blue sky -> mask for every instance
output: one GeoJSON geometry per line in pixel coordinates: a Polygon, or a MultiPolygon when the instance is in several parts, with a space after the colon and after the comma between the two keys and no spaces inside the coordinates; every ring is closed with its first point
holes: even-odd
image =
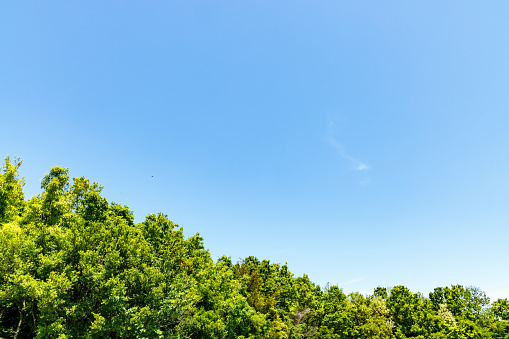
{"type": "Polygon", "coordinates": [[[236,260],[250,255],[287,264],[296,275],[308,274],[318,285],[337,284],[346,291],[369,293],[377,286],[403,285],[426,294],[436,287],[457,284],[478,286],[493,298],[509,298],[509,38],[509,2],[495,1],[483,4],[471,1],[347,1],[180,1],[3,2],[0,6],[0,154],[23,157],[21,172],[27,181],[25,188],[27,197],[40,193],[40,179],[54,164],[69,167],[71,176],[84,176],[105,186],[104,195],[111,201],[129,205],[139,222],[150,212],[164,212],[190,236],[199,231],[214,259],[226,254],[236,260]]]}

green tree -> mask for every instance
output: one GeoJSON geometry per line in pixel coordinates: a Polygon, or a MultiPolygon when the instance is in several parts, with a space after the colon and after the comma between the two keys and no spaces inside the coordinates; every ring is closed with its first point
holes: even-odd
{"type": "Polygon", "coordinates": [[[396,286],[391,289],[386,302],[391,317],[394,322],[394,332],[397,338],[414,337],[425,338],[430,332],[430,327],[429,310],[426,301],[420,293],[413,293],[407,288],[403,286],[396,286]]]}
{"type": "Polygon", "coordinates": [[[336,285],[322,289],[306,276],[295,277],[287,266],[250,256],[234,265],[229,257],[224,256],[214,263],[199,234],[185,238],[182,229],[164,214],[149,214],[142,223],[135,223],[133,213],[128,206],[109,202],[102,195],[102,186],[83,177],[75,178],[69,183],[68,169],[60,166],[54,167],[41,180],[42,193],[24,202],[23,181],[17,173],[22,160],[16,159],[13,163],[7,156],[0,178],[0,338],[266,338],[289,339],[432,338],[476,338],[509,339],[509,302],[502,298],[489,305],[489,300],[479,288],[456,285],[436,288],[427,298],[402,286],[389,289],[377,287],[372,297],[354,293],[347,295],[336,285]]]}
{"type": "Polygon", "coordinates": [[[489,311],[495,318],[500,320],[509,321],[509,302],[507,298],[503,299],[498,299],[494,302],[492,304],[489,310],[489,311]]]}
{"type": "Polygon", "coordinates": [[[23,210],[24,202],[23,186],[25,185],[25,179],[19,177],[19,168],[22,164],[22,160],[16,157],[11,161],[10,157],[7,156],[1,169],[0,174],[0,224],[2,223],[11,221],[20,216],[23,210]]]}
{"type": "Polygon", "coordinates": [[[433,305],[435,310],[439,309],[441,304],[445,304],[455,317],[465,318],[476,322],[483,321],[486,319],[488,307],[490,303],[490,299],[479,288],[471,286],[467,287],[460,285],[453,285],[450,287],[439,287],[429,294],[429,298],[433,305]]]}

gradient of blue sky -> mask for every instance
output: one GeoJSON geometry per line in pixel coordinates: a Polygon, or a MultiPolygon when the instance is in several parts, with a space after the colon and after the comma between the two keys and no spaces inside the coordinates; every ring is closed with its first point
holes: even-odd
{"type": "Polygon", "coordinates": [[[313,282],[339,284],[344,290],[371,293],[374,287],[403,285],[426,294],[435,287],[456,284],[479,286],[492,297],[509,297],[509,1],[482,3],[470,1],[201,1],[15,2],[0,4],[0,155],[21,155],[28,197],[40,193],[39,180],[56,163],[70,168],[70,176],[84,176],[105,186],[104,195],[111,201],[129,205],[139,222],[150,212],[164,212],[189,235],[200,232],[214,259],[224,254],[236,259],[251,255],[287,264],[298,276],[307,273],[313,282]]]}

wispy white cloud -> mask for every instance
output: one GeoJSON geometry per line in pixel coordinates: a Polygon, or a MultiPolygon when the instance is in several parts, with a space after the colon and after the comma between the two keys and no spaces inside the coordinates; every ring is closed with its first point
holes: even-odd
{"type": "Polygon", "coordinates": [[[353,170],[360,171],[366,171],[371,168],[366,164],[353,157],[348,153],[347,153],[342,144],[341,144],[335,139],[333,135],[334,123],[332,120],[329,124],[328,138],[329,142],[338,152],[341,157],[348,161],[351,165],[353,170]]]}
{"type": "Polygon", "coordinates": [[[363,281],[365,279],[359,278],[356,278],[352,279],[344,283],[342,283],[338,286],[342,287],[350,285],[363,281]]]}
{"type": "Polygon", "coordinates": [[[368,170],[369,168],[368,166],[362,163],[360,163],[357,168],[357,170],[361,171],[362,170],[368,170]]]}
{"type": "Polygon", "coordinates": [[[361,185],[365,185],[369,184],[370,180],[370,178],[368,177],[366,178],[362,178],[364,179],[359,180],[359,182],[361,185]]]}

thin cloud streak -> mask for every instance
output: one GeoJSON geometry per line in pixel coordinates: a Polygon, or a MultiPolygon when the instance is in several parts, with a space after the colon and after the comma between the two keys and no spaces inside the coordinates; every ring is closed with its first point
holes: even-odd
{"type": "Polygon", "coordinates": [[[365,279],[359,278],[356,278],[352,279],[344,283],[340,284],[340,287],[342,287],[350,285],[363,281],[365,279]]]}
{"type": "Polygon", "coordinates": [[[332,136],[332,131],[334,124],[335,123],[331,122],[329,124],[329,143],[336,148],[341,157],[350,162],[354,170],[359,171],[366,171],[370,169],[368,165],[356,159],[349,154],[345,151],[343,146],[332,136]]]}

